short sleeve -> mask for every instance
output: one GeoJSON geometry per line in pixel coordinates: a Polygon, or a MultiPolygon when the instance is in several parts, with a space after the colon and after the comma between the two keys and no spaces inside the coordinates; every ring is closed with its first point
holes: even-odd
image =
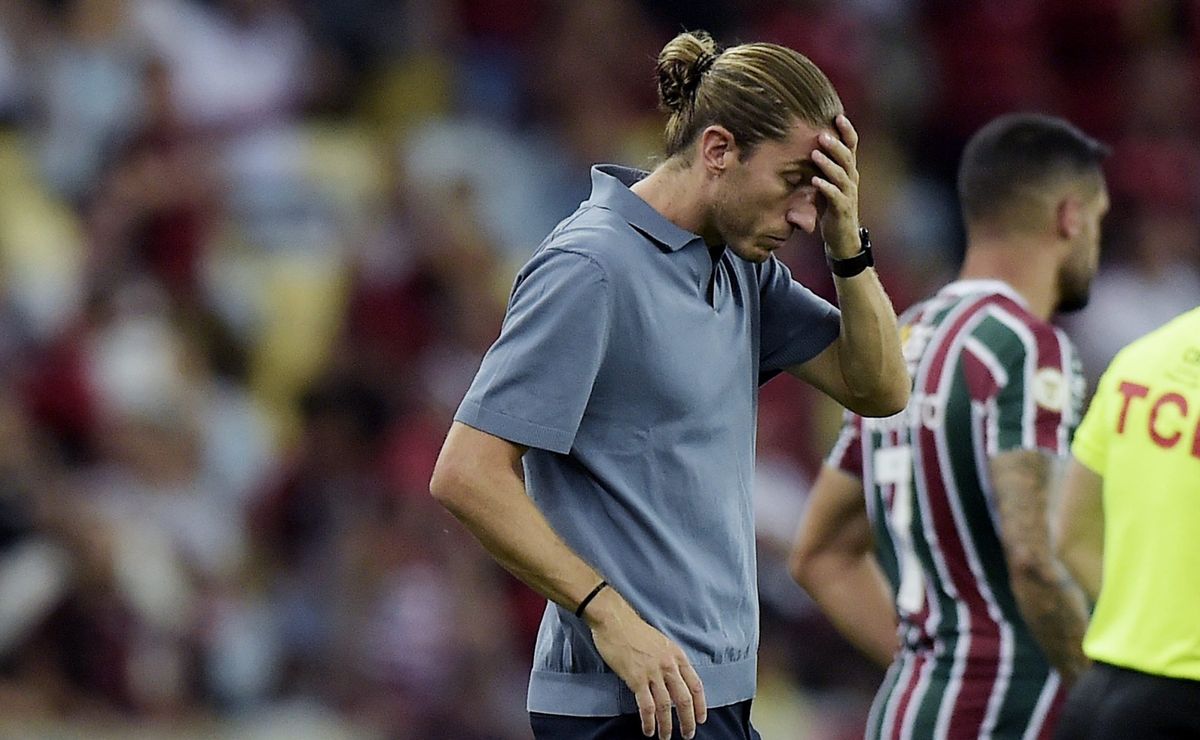
{"type": "Polygon", "coordinates": [[[515,283],[499,338],[489,349],[454,419],[460,422],[515,443],[565,454],[571,449],[607,347],[612,311],[609,287],[602,268],[588,256],[551,247],[538,253],[522,270],[515,283]]]}
{"type": "Polygon", "coordinates": [[[994,409],[996,436],[993,452],[1021,449],[1040,449],[1055,455],[1067,454],[1077,414],[1073,397],[1079,390],[1081,380],[1074,351],[1063,333],[1049,324],[1022,324],[1011,325],[1012,338],[997,354],[1005,372],[1005,381],[998,390],[994,409]]]}
{"type": "Polygon", "coordinates": [[[826,464],[856,478],[862,479],[863,475],[862,454],[862,418],[848,411],[843,413],[843,423],[836,441],[826,459],[826,464]]]}
{"type": "Polygon", "coordinates": [[[1075,435],[1071,449],[1072,453],[1077,460],[1094,473],[1103,476],[1107,466],[1109,447],[1112,433],[1116,426],[1116,415],[1119,392],[1115,386],[1115,376],[1111,368],[1101,378],[1094,397],[1075,435]]]}
{"type": "Polygon", "coordinates": [[[761,313],[759,367],[760,383],[765,382],[786,367],[802,363],[814,357],[831,344],[840,334],[840,313],[837,308],[792,279],[788,267],[772,256],[759,267],[759,280],[761,313]]]}

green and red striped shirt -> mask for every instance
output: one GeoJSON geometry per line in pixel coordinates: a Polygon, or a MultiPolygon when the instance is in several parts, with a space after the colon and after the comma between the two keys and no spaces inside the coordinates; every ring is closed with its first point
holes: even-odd
{"type": "Polygon", "coordinates": [[[906,411],[886,419],[867,419],[849,414],[828,463],[862,479],[879,560],[891,583],[900,620],[901,650],[872,707],[868,738],[1048,738],[1062,695],[1059,682],[1018,612],[999,535],[987,459],[1001,451],[1039,449],[1066,456],[1082,403],[1083,383],[1076,354],[1063,332],[1030,313],[1020,295],[1000,281],[954,282],[901,316],[901,338],[914,390],[906,411]]]}

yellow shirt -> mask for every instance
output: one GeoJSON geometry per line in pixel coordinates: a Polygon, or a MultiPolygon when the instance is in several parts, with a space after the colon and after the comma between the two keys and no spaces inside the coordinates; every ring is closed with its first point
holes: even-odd
{"type": "Polygon", "coordinates": [[[1073,443],[1072,453],[1080,462],[1103,478],[1104,542],[1102,590],[1084,641],[1084,652],[1093,659],[1153,674],[1200,680],[1200,311],[1197,307],[1121,350],[1105,373],[1073,443]]]}

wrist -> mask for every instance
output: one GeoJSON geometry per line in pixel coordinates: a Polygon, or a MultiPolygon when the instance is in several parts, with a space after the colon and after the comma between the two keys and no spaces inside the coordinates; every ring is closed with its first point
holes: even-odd
{"type": "Polygon", "coordinates": [[[598,583],[578,604],[574,612],[576,618],[582,618],[590,602],[600,593],[605,589],[609,587],[609,582],[605,579],[601,579],[598,583]]]}
{"type": "Polygon", "coordinates": [[[852,257],[860,252],[862,248],[862,228],[857,225],[850,228],[837,229],[826,233],[823,244],[826,256],[832,259],[844,259],[852,257]]]}
{"type": "Polygon", "coordinates": [[[620,621],[621,617],[624,612],[633,610],[628,604],[610,585],[598,592],[587,605],[580,617],[593,631],[615,621],[620,621]]]}
{"type": "Polygon", "coordinates": [[[874,261],[869,234],[867,228],[859,228],[859,235],[858,252],[847,255],[840,255],[833,252],[826,244],[826,255],[829,266],[834,275],[838,277],[847,278],[858,275],[869,267],[873,267],[874,261]]]}

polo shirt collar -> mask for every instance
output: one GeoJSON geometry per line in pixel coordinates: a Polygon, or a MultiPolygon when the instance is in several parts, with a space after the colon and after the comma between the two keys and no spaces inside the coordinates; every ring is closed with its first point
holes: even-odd
{"type": "Polygon", "coordinates": [[[608,164],[594,166],[591,171],[592,189],[589,201],[598,206],[606,208],[618,214],[632,226],[649,238],[671,251],[677,251],[701,237],[674,224],[632,191],[630,187],[648,174],[643,170],[608,164]]]}

